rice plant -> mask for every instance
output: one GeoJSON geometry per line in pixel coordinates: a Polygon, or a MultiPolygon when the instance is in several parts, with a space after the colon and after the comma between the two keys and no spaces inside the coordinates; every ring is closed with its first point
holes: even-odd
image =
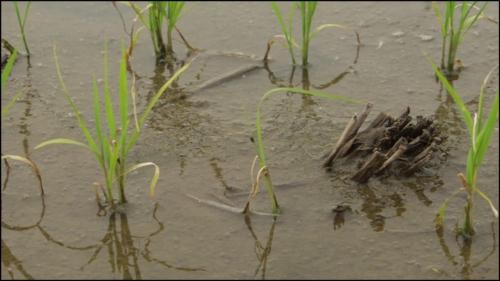
{"type": "MultiPolygon", "coordinates": [[[[314,30],[312,30],[312,22],[317,6],[317,1],[298,1],[292,4],[288,11],[287,19],[285,20],[281,11],[277,3],[273,1],[271,5],[273,11],[277,17],[285,39],[293,64],[296,65],[295,53],[294,52],[294,47],[301,48],[302,64],[304,66],[308,65],[309,44],[312,39],[317,33],[326,28],[334,27],[338,28],[349,29],[348,27],[337,24],[324,24],[318,27],[314,30]],[[296,7],[300,10],[301,20],[301,46],[297,44],[293,34],[293,25],[296,7]]],[[[268,44],[268,46],[264,60],[266,61],[270,46],[274,40],[273,38],[268,44]]],[[[359,45],[359,35],[355,31],[357,38],[359,45]]]]}
{"type": "Polygon", "coordinates": [[[458,190],[442,204],[436,218],[436,222],[439,227],[442,225],[448,203],[453,197],[462,191],[465,191],[467,195],[466,203],[464,208],[465,216],[463,226],[458,230],[465,238],[469,238],[474,234],[473,219],[472,215],[474,203],[474,197],[477,192],[489,205],[496,218],[498,218],[498,212],[489,197],[481,191],[477,185],[477,181],[479,174],[479,170],[482,164],[488,148],[498,118],[499,102],[499,95],[498,88],[491,109],[485,120],[483,120],[484,104],[484,92],[486,83],[493,72],[498,66],[492,69],[485,78],[480,90],[477,112],[472,112],[467,109],[462,99],[457,92],[436,65],[431,62],[435,72],[442,84],[443,84],[461,112],[469,133],[470,143],[466,165],[466,175],[459,173],[458,177],[463,187],[458,190]]]}
{"type": "MultiPolygon", "coordinates": [[[[280,212],[280,208],[277,199],[273,186],[268,166],[264,147],[261,116],[262,115],[261,110],[263,103],[268,97],[277,93],[287,93],[300,94],[306,96],[311,96],[337,100],[341,100],[349,102],[354,102],[356,101],[341,96],[329,94],[323,92],[306,90],[299,88],[289,88],[286,87],[282,88],[275,88],[265,93],[260,100],[257,108],[256,119],[256,144],[257,158],[259,163],[260,169],[255,181],[253,183],[254,186],[250,194],[249,201],[258,191],[260,179],[263,177],[267,192],[272,205],[272,210],[274,214],[278,214],[280,212]]],[[[254,169],[252,165],[252,179],[254,169]]],[[[248,208],[248,202],[246,208],[248,208]]]]}
{"type": "Polygon", "coordinates": [[[144,124],[153,107],[173,82],[189,67],[190,63],[186,64],[173,75],[157,92],[150,100],[140,118],[137,117],[135,106],[135,78],[130,92],[127,85],[127,79],[125,51],[122,47],[118,87],[119,107],[119,116],[115,117],[109,85],[107,47],[105,47],[104,64],[104,105],[105,117],[101,113],[101,98],[95,77],[93,79],[93,95],[95,126],[96,133],[95,137],[92,136],[84,119],[81,115],[65,85],[58,60],[55,45],[53,51],[58,78],[64,94],[74,113],[87,144],[70,139],[58,138],[43,142],[34,148],[38,149],[53,144],[71,144],[86,148],[93,153],[104,173],[105,179],[106,191],[102,190],[106,202],[114,206],[113,183],[118,180],[120,204],[127,202],[125,195],[125,175],[137,169],[148,166],[154,166],[155,170],[150,186],[150,195],[154,196],[155,187],[159,177],[159,168],[155,163],[149,162],[137,164],[131,167],[127,167],[127,158],[130,151],[135,145],[144,124]],[[133,103],[133,121],[129,116],[129,95],[131,95],[133,103]],[[107,133],[104,128],[108,128],[107,133]]]}
{"type": "Polygon", "coordinates": [[[30,57],[30,53],[26,39],[25,28],[27,18],[29,10],[31,3],[31,1],[27,1],[23,16],[21,16],[21,13],[17,1],[12,2],[14,5],[17,18],[18,22],[21,32],[23,42],[28,58],[30,57]]]}
{"type": "Polygon", "coordinates": [[[149,30],[153,44],[154,49],[157,59],[164,59],[168,56],[173,54],[173,45],[172,34],[180,17],[184,5],[184,1],[150,1],[146,8],[142,9],[136,4],[129,2],[126,4],[131,7],[145,27],[149,30]],[[165,45],[162,34],[164,21],[167,21],[167,44],[165,45]],[[144,11],[148,11],[147,20],[144,15],[144,11]]]}
{"type": "Polygon", "coordinates": [[[466,34],[477,21],[477,20],[485,16],[483,12],[489,2],[485,2],[480,8],[476,6],[477,1],[472,2],[464,1],[459,4],[454,1],[446,1],[443,13],[436,2],[431,2],[440,26],[442,40],[441,69],[449,76],[453,74],[456,57],[459,45],[461,44],[466,34]],[[459,8],[460,12],[457,19],[455,16],[456,12],[459,8]],[[478,10],[475,14],[471,11],[478,10]],[[446,55],[446,49],[448,49],[448,53],[446,55]]]}

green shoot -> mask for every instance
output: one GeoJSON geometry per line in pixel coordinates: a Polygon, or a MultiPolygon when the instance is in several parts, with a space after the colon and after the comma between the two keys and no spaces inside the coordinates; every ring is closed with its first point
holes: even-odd
{"type": "MultiPolygon", "coordinates": [[[[259,161],[260,171],[263,171],[264,182],[266,187],[267,192],[272,204],[273,213],[276,214],[280,212],[280,208],[274,191],[272,182],[266,160],[266,156],[264,148],[263,139],[262,125],[261,118],[261,109],[264,101],[270,96],[277,93],[288,93],[299,94],[307,96],[312,96],[325,98],[335,100],[341,100],[349,102],[354,102],[356,101],[340,96],[317,91],[312,91],[306,90],[299,88],[277,88],[269,91],[264,94],[260,100],[257,108],[256,119],[256,148],[259,161]]],[[[256,178],[259,180],[260,176],[256,178]]],[[[251,174],[253,175],[253,171],[251,174]]]]}
{"type": "Polygon", "coordinates": [[[137,4],[131,3],[130,1],[125,3],[130,7],[131,7],[145,27],[149,30],[153,44],[154,49],[157,59],[165,59],[167,55],[173,55],[173,48],[172,33],[175,28],[180,16],[185,3],[182,1],[150,1],[148,5],[142,10],[137,4]],[[167,23],[167,45],[165,45],[162,34],[163,23],[166,19],[167,23]],[[147,20],[144,15],[145,11],[148,11],[147,20]]]}
{"type": "Polygon", "coordinates": [[[171,53],[173,52],[173,50],[172,33],[180,17],[181,12],[184,6],[184,1],[167,1],[167,19],[168,23],[167,32],[167,51],[171,53]]]}
{"type": "MultiPolygon", "coordinates": [[[[150,195],[154,196],[155,187],[159,177],[159,167],[151,162],[140,163],[127,168],[127,158],[130,151],[134,146],[140,134],[144,124],[153,107],[174,81],[189,67],[190,63],[186,64],[173,75],[158,91],[149,102],[141,117],[137,118],[134,107],[134,121],[129,118],[129,90],[127,84],[126,59],[126,51],[122,49],[122,57],[120,65],[120,74],[118,83],[119,115],[115,117],[108,80],[107,47],[105,52],[104,67],[104,103],[105,119],[101,112],[101,98],[95,77],[93,79],[93,93],[95,125],[96,136],[93,137],[67,89],[63,79],[56,52],[56,47],[54,46],[54,56],[57,73],[63,92],[74,113],[87,142],[86,144],[71,139],[59,138],[43,142],[34,148],[38,149],[53,144],[70,144],[86,148],[93,153],[104,173],[106,186],[105,198],[108,203],[114,206],[113,185],[117,180],[119,188],[120,203],[127,202],[125,195],[125,176],[132,171],[147,166],[154,166],[155,170],[150,186],[150,195]],[[103,130],[107,127],[108,131],[103,130]]],[[[134,102],[135,89],[133,85],[131,90],[134,102]]]]}
{"type": "Polygon", "coordinates": [[[309,43],[312,36],[311,31],[311,26],[313,17],[316,9],[317,3],[316,1],[300,1],[300,8],[302,20],[302,65],[308,65],[308,59],[309,43]]]}
{"type": "Polygon", "coordinates": [[[21,15],[19,7],[17,1],[12,2],[14,5],[17,18],[18,22],[21,32],[24,46],[28,57],[30,57],[30,52],[27,44],[25,31],[25,27],[26,21],[31,3],[31,1],[27,1],[23,16],[21,18],[21,15]]]}
{"type": "Polygon", "coordinates": [[[465,1],[459,4],[454,1],[446,1],[444,13],[442,13],[437,3],[433,2],[432,4],[441,29],[442,45],[441,69],[446,71],[447,76],[453,75],[455,61],[458,50],[458,47],[462,42],[466,34],[477,21],[479,19],[484,17],[484,10],[488,3],[486,2],[479,8],[475,5],[477,1],[471,2],[465,1]],[[455,18],[456,9],[460,9],[460,13],[458,19],[455,18]],[[446,50],[448,48],[447,61],[445,64],[446,50]],[[472,9],[478,10],[477,13],[471,13],[472,9]]]}
{"type": "MultiPolygon", "coordinates": [[[[286,22],[280,9],[277,3],[273,1],[271,4],[272,9],[277,18],[283,33],[293,64],[296,65],[296,61],[294,51],[294,47],[301,48],[302,64],[305,67],[308,63],[309,46],[312,39],[318,32],[326,28],[333,27],[346,29],[350,30],[350,28],[336,24],[325,24],[318,27],[314,30],[312,28],[312,23],[317,5],[317,1],[298,1],[291,6],[288,11],[287,21],[286,22]],[[300,9],[301,19],[301,29],[302,33],[301,42],[301,46],[299,47],[294,38],[293,31],[293,22],[295,15],[295,8],[300,9]]],[[[267,58],[270,46],[274,41],[274,37],[268,43],[268,48],[264,60],[267,60],[267,58]]],[[[359,43],[359,35],[355,31],[359,43]]]]}
{"type": "Polygon", "coordinates": [[[293,19],[295,10],[293,6],[289,8],[288,19],[288,25],[285,24],[281,11],[278,5],[274,1],[271,3],[273,12],[276,14],[286,40],[293,64],[295,65],[296,63],[293,48],[296,44],[293,40],[293,19]]]}
{"type": "MultiPolygon", "coordinates": [[[[433,68],[440,81],[445,87],[456,103],[464,118],[468,131],[470,139],[470,145],[466,165],[466,176],[459,172],[458,176],[467,195],[465,210],[465,218],[461,233],[467,238],[471,237],[474,233],[472,213],[475,193],[479,194],[488,204],[492,210],[493,214],[498,218],[498,212],[489,198],[481,191],[477,185],[478,174],[489,145],[498,118],[499,94],[497,89],[491,109],[485,120],[483,120],[482,116],[484,109],[484,92],[485,86],[491,75],[498,65],[490,71],[484,80],[480,90],[478,109],[477,112],[472,112],[467,109],[462,99],[447,79],[441,72],[435,64],[431,62],[433,68]]],[[[442,205],[437,215],[436,220],[439,227],[442,223],[449,198],[442,205]]]]}

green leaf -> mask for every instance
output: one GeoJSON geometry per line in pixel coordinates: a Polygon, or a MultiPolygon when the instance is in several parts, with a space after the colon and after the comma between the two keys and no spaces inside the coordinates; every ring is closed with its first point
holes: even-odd
{"type": "MultiPolygon", "coordinates": [[[[483,17],[484,17],[484,10],[486,7],[488,3],[487,1],[479,10],[477,14],[473,16],[468,17],[465,19],[463,24],[464,28],[463,34],[464,34],[473,26],[475,22],[483,17]]],[[[471,5],[468,11],[469,11],[476,6],[474,5],[475,4],[471,5]]]]}
{"type": "Polygon", "coordinates": [[[432,6],[434,10],[436,17],[438,20],[439,25],[441,28],[441,32],[443,36],[443,38],[446,33],[445,28],[445,26],[442,19],[441,12],[439,6],[436,1],[432,1],[432,6]]]}
{"type": "Polygon", "coordinates": [[[483,114],[483,105],[485,88],[489,80],[492,73],[497,69],[499,65],[497,65],[491,69],[483,81],[482,85],[481,85],[479,98],[478,107],[478,119],[480,120],[479,125],[479,130],[481,130],[483,126],[482,118],[483,114]]]}
{"type": "Polygon", "coordinates": [[[82,132],[87,140],[90,150],[95,153],[96,156],[100,155],[96,145],[89,131],[86,126],[84,119],[82,118],[78,109],[72,99],[67,89],[62,76],[58,60],[56,49],[56,45],[54,45],[53,48],[54,59],[55,61],[58,78],[64,93],[76,117],[82,132]]]}
{"type": "Polygon", "coordinates": [[[45,141],[37,145],[34,149],[36,150],[49,145],[58,144],[66,144],[80,146],[85,148],[92,152],[92,149],[87,145],[77,141],[71,139],[61,138],[55,138],[57,139],[53,139],[46,141],[45,141]]]}
{"type": "Polygon", "coordinates": [[[100,100],[100,96],[95,77],[93,77],[92,83],[93,89],[94,111],[95,120],[96,126],[97,139],[99,148],[102,154],[100,155],[103,157],[99,157],[98,160],[104,170],[105,168],[105,162],[107,158],[107,152],[105,148],[106,147],[107,147],[105,139],[102,134],[101,115],[100,100]]]}
{"type": "Polygon", "coordinates": [[[475,166],[476,164],[478,168],[481,165],[489,145],[491,138],[493,132],[495,128],[496,122],[498,118],[499,98],[499,94],[497,90],[493,104],[484,127],[482,129],[477,139],[478,144],[477,147],[475,166]]]}
{"type": "MultiPolygon", "coordinates": [[[[129,120],[128,113],[129,112],[128,108],[129,104],[128,99],[127,71],[126,70],[126,55],[125,57],[126,51],[122,45],[122,57],[120,63],[119,91],[119,101],[121,121],[121,130],[120,141],[119,146],[121,150],[120,152],[122,157],[121,161],[125,161],[126,157],[126,153],[125,153],[127,137],[129,120]]],[[[122,163],[123,165],[126,163],[122,163]]]]}
{"type": "Polygon", "coordinates": [[[108,48],[107,41],[105,41],[104,62],[104,92],[105,108],[107,123],[109,131],[109,135],[111,140],[116,140],[116,125],[111,98],[109,83],[108,57],[108,48]]]}
{"type": "Polygon", "coordinates": [[[462,99],[458,94],[454,88],[450,85],[449,81],[445,78],[441,72],[437,67],[432,61],[433,60],[428,59],[432,66],[436,74],[441,82],[445,87],[447,91],[452,97],[455,103],[458,107],[462,114],[470,135],[472,138],[473,128],[473,121],[471,115],[471,114],[466,107],[462,99]]]}
{"type": "Polygon", "coordinates": [[[1,90],[2,94],[5,86],[6,86],[7,82],[8,79],[10,75],[14,64],[17,58],[18,53],[17,50],[18,49],[15,49],[13,54],[11,54],[11,55],[7,61],[7,62],[2,72],[1,77],[1,90]]]}
{"type": "Polygon", "coordinates": [[[288,44],[289,53],[290,53],[292,60],[293,64],[296,64],[293,48],[293,41],[294,43],[292,31],[294,13],[295,9],[292,7],[289,8],[289,12],[288,17],[289,22],[288,29],[284,21],[281,11],[279,7],[274,0],[273,2],[272,0],[271,5],[273,11],[277,17],[283,33],[288,44]]]}

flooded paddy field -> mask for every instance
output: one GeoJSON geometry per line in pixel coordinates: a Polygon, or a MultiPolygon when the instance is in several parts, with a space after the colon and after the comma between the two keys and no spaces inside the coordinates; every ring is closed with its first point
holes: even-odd
{"type": "MultiPolygon", "coordinates": [[[[2,279],[298,279],[499,279],[498,220],[478,195],[473,214],[476,233],[470,243],[456,238],[455,227],[463,223],[465,192],[456,196],[448,206],[442,232],[436,231],[434,220],[441,204],[462,186],[456,174],[465,171],[470,139],[460,111],[437,80],[426,56],[438,63],[441,55],[440,30],[430,2],[319,2],[312,26],[333,23],[353,28],[359,34],[360,46],[352,29],[324,29],[311,40],[308,67],[293,66],[286,45],[274,42],[266,68],[259,64],[271,36],[282,33],[270,3],[244,2],[187,2],[177,26],[192,46],[202,51],[152,110],[134,149],[129,153],[128,163],[153,162],[161,169],[153,200],[148,195],[153,169],[149,167],[128,173],[126,182],[127,204],[99,213],[93,183],[105,180],[95,156],[84,148],[58,144],[34,150],[35,146],[46,140],[63,137],[86,142],[59,83],[52,51],[55,44],[65,84],[93,134],[95,120],[92,93],[92,75],[102,88],[104,41],[108,42],[111,91],[117,97],[121,45],[128,46],[128,39],[118,13],[110,2],[32,2],[26,24],[27,39],[31,53],[29,64],[26,57],[19,54],[6,87],[2,87],[2,109],[16,91],[25,92],[2,119],[2,154],[29,155],[41,171],[45,195],[41,197],[37,179],[28,165],[9,160],[10,170],[2,162],[2,279]],[[323,155],[331,150],[353,115],[362,111],[366,103],[374,104],[366,124],[383,111],[396,117],[409,105],[412,115],[432,116],[446,139],[437,155],[425,167],[409,177],[390,174],[361,183],[350,180],[359,159],[338,160],[330,171],[323,168],[323,155]],[[210,200],[238,208],[244,207],[252,182],[250,171],[255,156],[256,110],[262,95],[273,88],[290,86],[340,95],[358,101],[353,103],[285,93],[272,95],[262,105],[262,123],[267,162],[281,210],[279,217],[237,214],[203,203],[210,200]]],[[[499,61],[499,23],[481,19],[467,34],[457,56],[465,66],[453,84],[469,108],[476,108],[482,80],[499,61]]],[[[173,38],[176,63],[157,63],[147,29],[142,31],[130,62],[135,73],[137,111],[142,112],[152,97],[182,64],[192,58],[176,33],[173,38]]],[[[497,122],[477,183],[498,209],[499,187],[499,144],[497,122]]],[[[23,47],[13,3],[1,2],[2,37],[23,51],[23,47]]],[[[252,210],[269,213],[272,207],[264,186],[252,202],[252,210]]],[[[485,89],[485,102],[488,112],[499,84],[497,68],[485,89]]],[[[130,8],[117,3],[129,29],[135,15],[130,8]]],[[[490,2],[484,13],[498,22],[498,2],[490,2]]],[[[128,74],[129,87],[134,75],[128,74]]]]}

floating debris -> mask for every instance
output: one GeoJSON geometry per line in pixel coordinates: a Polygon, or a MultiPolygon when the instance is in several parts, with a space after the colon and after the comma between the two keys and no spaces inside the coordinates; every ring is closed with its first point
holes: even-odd
{"type": "Polygon", "coordinates": [[[322,165],[327,168],[332,167],[334,161],[340,158],[355,156],[366,157],[367,160],[360,163],[358,169],[350,179],[362,183],[367,182],[373,175],[380,175],[390,168],[397,171],[401,176],[411,176],[428,162],[432,157],[437,145],[441,143],[443,139],[438,137],[439,133],[435,127],[432,117],[417,116],[415,124],[411,122],[410,107],[406,108],[397,119],[382,111],[363,131],[358,132],[372,108],[372,104],[367,104],[366,108],[359,116],[355,114],[348,123],[335,146],[322,165]]]}
{"type": "Polygon", "coordinates": [[[434,39],[434,36],[421,34],[421,35],[418,36],[421,40],[426,42],[431,41],[434,39]]]}
{"type": "Polygon", "coordinates": [[[392,32],[392,36],[397,37],[401,37],[405,35],[405,32],[401,31],[397,31],[393,33],[392,32]]]}

